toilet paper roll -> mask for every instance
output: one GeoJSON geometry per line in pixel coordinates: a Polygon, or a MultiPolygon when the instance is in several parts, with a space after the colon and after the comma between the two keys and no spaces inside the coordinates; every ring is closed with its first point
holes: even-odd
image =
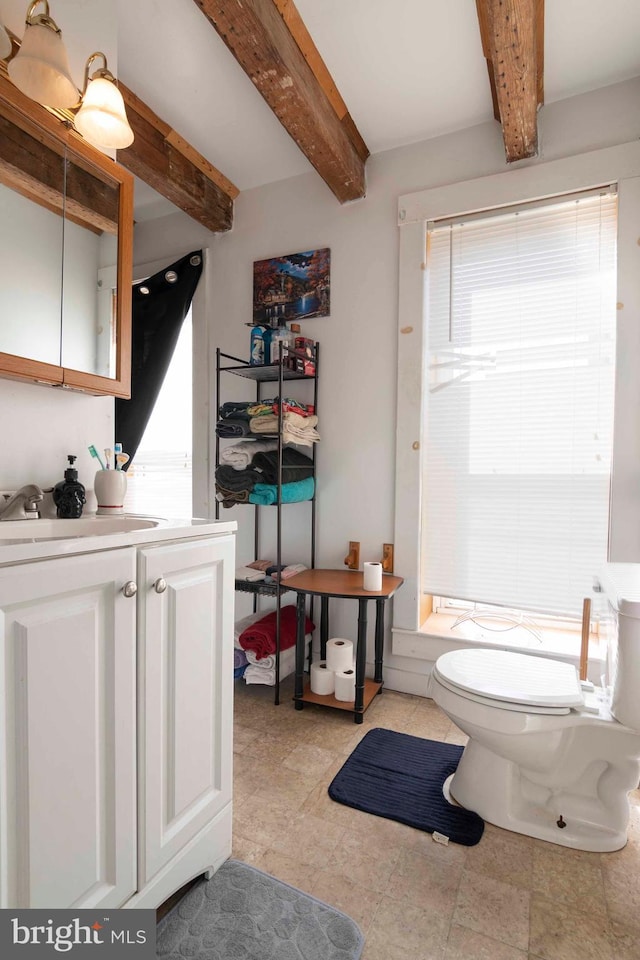
{"type": "Polygon", "coordinates": [[[351,702],[355,700],[355,669],[352,667],[347,670],[335,673],[335,696],[336,700],[347,702],[351,702]]]}
{"type": "Polygon", "coordinates": [[[335,673],[349,669],[353,666],[354,653],[353,655],[353,644],[351,640],[340,638],[332,638],[327,642],[326,651],[326,658],[327,668],[335,673]]]}
{"type": "Polygon", "coordinates": [[[382,588],[382,566],[381,562],[365,562],[363,565],[363,589],[366,591],[372,591],[379,592],[382,588]]]}
{"type": "Polygon", "coordinates": [[[335,675],[333,671],[327,668],[326,661],[312,663],[310,674],[310,686],[313,693],[320,695],[328,695],[334,693],[335,681],[335,675]]]}

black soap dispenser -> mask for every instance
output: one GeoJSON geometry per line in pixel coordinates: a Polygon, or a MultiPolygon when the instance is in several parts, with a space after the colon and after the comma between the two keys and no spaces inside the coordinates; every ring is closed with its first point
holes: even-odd
{"type": "Polygon", "coordinates": [[[63,519],[74,519],[81,518],[83,507],[86,501],[85,488],[78,480],[78,472],[73,466],[76,456],[68,455],[69,464],[64,474],[64,480],[55,485],[53,492],[53,499],[57,509],[57,517],[63,519]]]}

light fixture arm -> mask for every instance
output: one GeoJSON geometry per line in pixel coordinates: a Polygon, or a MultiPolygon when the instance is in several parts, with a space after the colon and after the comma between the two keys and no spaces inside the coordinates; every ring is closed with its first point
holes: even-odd
{"type": "Polygon", "coordinates": [[[100,51],[96,51],[89,56],[85,65],[83,85],[81,93],[81,98],[83,98],[87,90],[88,84],[90,79],[103,78],[108,80],[116,84],[116,79],[108,68],[106,55],[100,51]],[[102,58],[103,63],[103,67],[97,69],[90,78],[89,76],[92,65],[97,58],[102,58]]]}
{"type": "Polygon", "coordinates": [[[56,22],[50,17],[50,13],[48,0],[34,0],[30,4],[27,10],[25,22],[27,26],[38,25],[46,26],[53,30],[60,35],[61,31],[56,22]],[[44,4],[45,12],[34,16],[34,10],[40,4],[44,4]]]}

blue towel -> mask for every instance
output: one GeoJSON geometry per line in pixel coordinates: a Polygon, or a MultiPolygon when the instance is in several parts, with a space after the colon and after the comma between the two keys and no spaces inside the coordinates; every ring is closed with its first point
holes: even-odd
{"type": "MultiPolygon", "coordinates": [[[[315,485],[314,478],[310,477],[303,480],[283,484],[281,488],[281,503],[289,503],[310,500],[314,497],[315,485]]],[[[249,495],[249,502],[261,505],[271,505],[277,503],[277,493],[278,489],[275,485],[256,483],[249,495]]]]}

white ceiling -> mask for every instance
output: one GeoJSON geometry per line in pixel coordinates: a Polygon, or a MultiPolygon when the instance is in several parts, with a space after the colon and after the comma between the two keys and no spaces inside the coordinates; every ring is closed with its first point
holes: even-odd
{"type": "MultiPolygon", "coordinates": [[[[492,105],[474,0],[296,0],[297,7],[372,154],[484,122],[492,117],[492,105]]],[[[192,0],[118,0],[118,72],[123,81],[242,190],[306,172],[311,167],[192,0]]],[[[546,0],[545,35],[545,99],[548,103],[640,75],[640,0],[546,0]]],[[[138,196],[137,213],[146,201],[148,216],[159,212],[157,194],[148,189],[138,196]]]]}

